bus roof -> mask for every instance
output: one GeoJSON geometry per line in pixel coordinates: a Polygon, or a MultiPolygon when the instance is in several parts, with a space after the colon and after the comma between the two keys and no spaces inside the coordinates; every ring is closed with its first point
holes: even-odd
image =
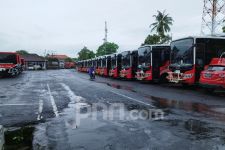
{"type": "Polygon", "coordinates": [[[0,52],[0,54],[17,54],[19,53],[13,52],[0,52]]]}
{"type": "Polygon", "coordinates": [[[191,38],[196,39],[200,38],[205,39],[224,39],[225,41],[225,37],[211,36],[187,36],[189,37],[180,38],[172,41],[172,42],[175,41],[179,41],[179,40],[191,38]]]}
{"type": "Polygon", "coordinates": [[[171,45],[167,44],[157,44],[153,45],[148,44],[144,45],[138,48],[149,47],[161,47],[166,46],[164,47],[169,46],[171,45]]]}

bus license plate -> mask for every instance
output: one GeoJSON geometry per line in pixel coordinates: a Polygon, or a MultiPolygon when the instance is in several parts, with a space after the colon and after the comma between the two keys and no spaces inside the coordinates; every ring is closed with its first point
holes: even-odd
{"type": "Polygon", "coordinates": [[[175,70],[175,73],[180,73],[180,70],[175,70]]]}

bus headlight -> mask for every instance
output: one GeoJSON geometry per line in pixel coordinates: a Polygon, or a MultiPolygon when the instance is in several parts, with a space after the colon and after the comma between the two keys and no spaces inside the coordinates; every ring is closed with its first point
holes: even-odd
{"type": "Polygon", "coordinates": [[[220,74],[219,75],[220,78],[225,78],[225,73],[222,73],[220,74]]]}
{"type": "Polygon", "coordinates": [[[183,77],[185,79],[189,79],[193,77],[193,74],[184,74],[183,77]]]}
{"type": "Polygon", "coordinates": [[[6,69],[4,68],[0,68],[0,71],[6,71],[6,69]]]}

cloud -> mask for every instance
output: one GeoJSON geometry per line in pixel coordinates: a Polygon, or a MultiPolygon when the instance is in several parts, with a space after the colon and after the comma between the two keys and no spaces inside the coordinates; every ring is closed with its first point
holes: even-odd
{"type": "Polygon", "coordinates": [[[144,40],[150,31],[149,26],[154,20],[153,16],[157,10],[166,10],[175,20],[172,30],[174,38],[182,36],[187,36],[193,34],[199,34],[201,25],[201,16],[203,3],[195,0],[184,1],[178,0],[172,0],[168,1],[162,0],[155,1],[151,0],[72,0],[12,0],[3,1],[0,2],[0,16],[1,20],[0,29],[0,51],[11,51],[20,49],[24,49],[43,55],[46,50],[61,54],[66,54],[72,57],[74,57],[79,50],[85,46],[95,51],[102,42],[104,35],[104,21],[107,20],[109,27],[109,40],[118,43],[120,46],[120,51],[131,49],[137,49],[144,40]]]}

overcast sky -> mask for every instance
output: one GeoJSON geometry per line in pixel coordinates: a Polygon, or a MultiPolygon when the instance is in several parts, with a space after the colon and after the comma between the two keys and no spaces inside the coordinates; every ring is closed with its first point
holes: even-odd
{"type": "Polygon", "coordinates": [[[24,49],[30,52],[44,55],[46,49],[47,53],[66,54],[72,57],[75,57],[78,51],[85,46],[92,50],[96,51],[99,45],[102,44],[104,36],[104,21],[108,21],[108,30],[109,28],[108,41],[117,43],[120,47],[120,51],[137,49],[150,32],[149,26],[154,20],[153,16],[157,10],[166,10],[175,21],[172,30],[173,38],[177,38],[185,36],[200,34],[201,24],[201,20],[203,5],[203,0],[148,0],[0,0],[0,51],[14,51],[20,49],[24,49]]]}

